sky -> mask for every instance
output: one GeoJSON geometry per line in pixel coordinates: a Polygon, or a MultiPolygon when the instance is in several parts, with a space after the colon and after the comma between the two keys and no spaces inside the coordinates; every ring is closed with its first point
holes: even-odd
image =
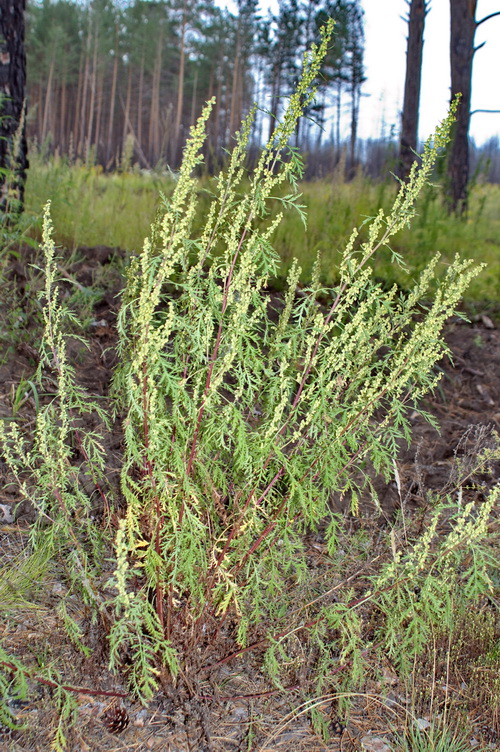
{"type": "MultiPolygon", "coordinates": [[[[365,14],[365,63],[367,80],[363,88],[364,97],[361,102],[359,136],[365,138],[389,134],[392,125],[398,132],[404,90],[407,24],[403,17],[407,12],[406,0],[361,0],[365,14]]],[[[419,133],[422,140],[430,135],[436,125],[446,114],[450,96],[449,31],[449,0],[431,0],[431,6],[425,22],[419,133]]],[[[472,109],[500,109],[500,15],[480,25],[476,31],[475,46],[486,40],[485,46],[476,52],[473,66],[472,109]]],[[[500,134],[500,114],[475,113],[471,119],[470,135],[479,145],[492,136],[500,134]]],[[[478,0],[476,16],[479,20],[500,9],[500,0],[478,0]]]]}
{"type": "MultiPolygon", "coordinates": [[[[399,132],[405,77],[407,24],[404,18],[409,10],[405,0],[360,0],[365,13],[365,65],[367,80],[363,87],[360,107],[359,134],[360,138],[376,138],[399,132]]],[[[422,140],[428,137],[447,112],[450,96],[449,33],[449,0],[431,0],[430,10],[426,18],[424,41],[419,136],[422,140]]],[[[473,68],[472,109],[500,109],[500,16],[488,21],[478,27],[475,39],[476,46],[486,40],[485,46],[476,53],[473,68]]],[[[478,146],[494,135],[500,136],[500,114],[488,114],[476,113],[471,118],[470,134],[478,146]]],[[[478,0],[476,16],[477,21],[500,9],[500,0],[478,0]]],[[[277,9],[277,0],[261,0],[261,10],[277,9]]],[[[231,0],[218,0],[221,7],[228,6],[234,13],[235,7],[231,0]]]]}

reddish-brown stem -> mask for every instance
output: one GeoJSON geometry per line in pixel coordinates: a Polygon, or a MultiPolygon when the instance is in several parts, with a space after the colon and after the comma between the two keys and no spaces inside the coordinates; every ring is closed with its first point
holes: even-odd
{"type": "Polygon", "coordinates": [[[237,249],[232,258],[231,265],[224,284],[224,290],[221,311],[221,316],[217,333],[216,340],[209,364],[202,401],[199,410],[189,458],[187,468],[187,472],[188,478],[191,474],[195,455],[199,432],[205,408],[206,398],[208,394],[210,386],[213,369],[218,355],[222,335],[223,319],[228,304],[229,296],[229,291],[236,263],[246,236],[248,224],[252,219],[252,214],[250,214],[247,220],[247,224],[243,230],[237,249]]]}
{"type": "MultiPolygon", "coordinates": [[[[205,589],[206,596],[205,599],[206,602],[201,614],[196,621],[195,626],[201,621],[210,602],[209,594],[214,584],[217,568],[222,562],[232,541],[237,533],[241,524],[245,512],[250,502],[251,495],[249,495],[241,512],[228,537],[221,553],[217,558],[216,565],[213,569],[205,589]]],[[[270,490],[284,473],[284,468],[281,468],[276,474],[259,499],[257,500],[256,505],[260,504],[270,490]]],[[[224,614],[217,628],[214,640],[216,639],[226,614],[224,614]]],[[[238,572],[244,562],[240,562],[234,572],[238,572]]],[[[283,504],[280,508],[276,514],[280,514],[283,504]]],[[[245,561],[248,556],[246,555],[245,561]]]]}
{"type": "Polygon", "coordinates": [[[217,332],[215,345],[210,360],[201,404],[198,412],[197,421],[194,433],[190,454],[186,471],[189,478],[191,474],[195,455],[199,432],[204,412],[206,400],[210,386],[211,379],[219,348],[222,335],[222,318],[221,320],[217,332]]]}
{"type": "MultiPolygon", "coordinates": [[[[237,533],[243,520],[243,517],[249,505],[252,495],[251,493],[247,498],[247,499],[235,524],[231,530],[222,551],[217,559],[217,566],[220,566],[229,548],[231,542],[237,533]]],[[[255,506],[259,506],[276,483],[284,474],[284,468],[281,468],[275,475],[259,498],[255,503],[255,506]]]]}
{"type": "MultiPolygon", "coordinates": [[[[106,495],[100,484],[96,481],[94,481],[95,486],[99,493],[103,502],[104,506],[104,511],[107,517],[109,513],[110,507],[106,495]]],[[[89,458],[81,439],[79,432],[73,428],[76,441],[77,441],[79,450],[87,463],[89,463],[89,458]]]]}
{"type": "MultiPolygon", "coordinates": [[[[284,688],[272,690],[266,692],[237,696],[216,696],[196,695],[200,699],[222,701],[229,701],[250,699],[254,699],[271,696],[281,692],[290,692],[300,688],[301,684],[295,684],[284,688]]],[[[335,675],[341,672],[350,666],[353,661],[346,661],[346,662],[329,671],[329,676],[335,675]]],[[[361,654],[364,658],[371,651],[379,647],[383,644],[381,641],[370,646],[361,652],[361,654]]],[[[217,666],[219,664],[213,664],[213,666],[217,666]]]]}
{"type": "MultiPolygon", "coordinates": [[[[203,667],[201,670],[206,671],[211,670],[230,661],[231,660],[247,652],[254,650],[259,647],[269,644],[270,640],[269,638],[265,638],[246,647],[234,652],[214,663],[203,667]]],[[[271,639],[274,641],[278,640],[294,632],[301,630],[310,628],[321,622],[325,617],[323,616],[307,622],[298,628],[288,629],[274,635],[271,639]]]]}
{"type": "Polygon", "coordinates": [[[108,691],[93,690],[81,687],[77,687],[69,685],[63,685],[48,679],[34,675],[34,676],[28,671],[20,668],[8,662],[0,661],[0,665],[7,667],[10,670],[17,673],[21,673],[29,679],[53,688],[60,688],[69,692],[94,696],[117,697],[128,697],[128,693],[124,693],[108,691]]]}
{"type": "Polygon", "coordinates": [[[148,405],[147,394],[147,365],[144,360],[143,367],[143,379],[142,388],[143,410],[143,429],[145,453],[144,461],[145,469],[151,478],[151,463],[148,455],[149,443],[148,405]]]}
{"type": "MultiPolygon", "coordinates": [[[[278,432],[278,436],[283,435],[284,432],[291,419],[293,411],[296,407],[306,382],[308,376],[312,367],[312,363],[322,340],[324,334],[320,332],[314,350],[309,360],[309,364],[305,370],[297,393],[293,401],[287,418],[278,432]]],[[[241,514],[236,524],[232,529],[224,547],[218,558],[217,564],[220,565],[227,551],[231,541],[237,533],[242,517],[246,510],[255,491],[255,485],[249,493],[241,514]]],[[[346,286],[344,282],[337,295],[325,320],[325,326],[328,324],[338,304],[340,297],[346,286]]],[[[263,470],[266,469],[275,451],[271,450],[263,464],[263,470]]],[[[263,500],[272,486],[270,484],[266,489],[259,499],[258,504],[263,500]]],[[[279,473],[284,474],[284,468],[279,473]]]]}
{"type": "MultiPolygon", "coordinates": [[[[148,411],[147,384],[147,364],[144,360],[143,367],[143,382],[142,386],[143,398],[143,425],[145,458],[145,469],[148,474],[153,491],[155,491],[154,502],[156,516],[155,537],[155,551],[159,561],[161,558],[161,531],[163,522],[163,518],[159,496],[156,490],[156,483],[153,470],[153,465],[149,453],[149,434],[148,411]]],[[[163,600],[164,594],[161,583],[160,568],[158,564],[156,571],[156,581],[155,585],[156,607],[157,616],[163,632],[165,632],[165,622],[163,606],[163,600]]]]}
{"type": "MultiPolygon", "coordinates": [[[[264,638],[244,648],[238,650],[212,664],[204,666],[201,670],[208,671],[226,663],[235,658],[245,653],[267,645],[272,641],[274,642],[295,632],[310,628],[320,623],[326,619],[326,615],[321,616],[309,621],[298,627],[284,630],[272,636],[272,638],[264,638]]],[[[369,593],[352,600],[345,606],[345,610],[351,610],[374,597],[391,590],[398,585],[408,580],[408,578],[403,578],[374,593],[369,593]]]]}
{"type": "Polygon", "coordinates": [[[235,567],[233,571],[235,575],[240,571],[248,559],[255,551],[274,528],[283,509],[289,498],[289,494],[284,496],[284,497],[279,507],[275,513],[272,521],[266,527],[235,567]]]}
{"type": "MultiPolygon", "coordinates": [[[[244,555],[240,561],[233,569],[233,574],[236,574],[244,565],[248,559],[262,542],[274,528],[278,521],[278,516],[289,497],[285,496],[282,504],[274,516],[272,521],[265,529],[251,547],[244,555]]],[[[354,454],[350,458],[348,462],[339,470],[339,474],[346,471],[354,461],[365,448],[368,442],[365,440],[354,454]]],[[[366,407],[368,407],[373,403],[368,403],[352,420],[344,429],[339,436],[341,436],[361,417],[366,407]]],[[[317,457],[300,479],[299,484],[304,480],[318,462],[319,457],[317,457]]],[[[266,496],[269,486],[259,500],[260,501],[266,496]]],[[[319,471],[313,477],[313,481],[319,477],[319,471]]],[[[382,391],[381,395],[382,397],[386,390],[382,391]]],[[[298,514],[293,521],[299,516],[298,514]]]]}
{"type": "MultiPolygon", "coordinates": [[[[291,406],[288,416],[277,435],[279,436],[283,434],[291,420],[293,412],[298,403],[308,377],[311,371],[313,363],[325,334],[324,330],[330,322],[335,311],[339,304],[342,295],[345,291],[349,280],[345,280],[340,286],[336,296],[324,321],[323,330],[319,334],[308,362],[304,369],[303,375],[296,394],[291,406]]],[[[384,236],[374,248],[370,254],[360,263],[353,275],[357,274],[370,258],[383,243],[385,238],[389,235],[390,228],[388,228],[384,236]]]]}
{"type": "Polygon", "coordinates": [[[170,640],[171,634],[172,625],[171,623],[172,619],[171,618],[173,610],[173,585],[170,583],[168,590],[168,602],[167,613],[166,634],[166,638],[170,640]]]}

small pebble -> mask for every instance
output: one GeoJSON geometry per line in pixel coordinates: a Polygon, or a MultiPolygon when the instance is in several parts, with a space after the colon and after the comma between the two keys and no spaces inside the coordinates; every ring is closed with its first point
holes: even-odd
{"type": "Polygon", "coordinates": [[[391,752],[390,746],[386,743],[384,739],[374,736],[368,735],[364,736],[361,740],[361,744],[363,748],[366,752],[391,752]]]}
{"type": "Polygon", "coordinates": [[[431,723],[427,720],[423,718],[420,718],[416,720],[416,724],[417,726],[420,730],[424,730],[430,727],[431,723]]]}

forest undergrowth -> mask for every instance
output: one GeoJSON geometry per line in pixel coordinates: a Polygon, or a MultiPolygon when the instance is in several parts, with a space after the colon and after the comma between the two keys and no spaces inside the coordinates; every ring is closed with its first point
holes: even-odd
{"type": "MultiPolygon", "coordinates": [[[[56,243],[70,249],[103,245],[137,253],[161,205],[161,195],[170,196],[174,190],[176,176],[160,165],[157,170],[147,171],[128,163],[119,171],[107,174],[96,164],[68,161],[66,157],[48,156],[34,148],[31,153],[26,195],[26,223],[31,225],[30,236],[41,240],[41,218],[46,200],[50,197],[56,243]],[[128,221],[116,222],[116,217],[127,217],[128,221]]],[[[464,255],[472,248],[475,260],[488,264],[482,274],[474,279],[465,294],[466,300],[477,307],[497,300],[500,283],[500,220],[498,214],[500,186],[478,181],[470,187],[469,211],[462,217],[447,212],[439,176],[437,172],[432,178],[432,185],[426,185],[416,200],[416,213],[410,228],[403,228],[393,242],[395,249],[403,253],[410,273],[392,263],[391,255],[382,251],[371,260],[375,276],[389,286],[395,282],[404,287],[411,285],[415,274],[422,270],[437,251],[449,262],[457,252],[464,255]]],[[[361,170],[353,180],[345,180],[343,165],[342,161],[331,178],[299,183],[300,190],[307,217],[307,226],[292,212],[286,213],[273,238],[273,246],[281,258],[274,286],[282,288],[292,261],[296,257],[302,269],[301,283],[310,282],[315,256],[321,250],[320,276],[323,284],[330,287],[338,282],[337,274],[342,254],[354,225],[376,215],[380,209],[389,213],[399,186],[388,168],[386,181],[376,181],[363,176],[361,170]]],[[[202,176],[197,183],[198,202],[192,230],[200,230],[211,200],[211,179],[202,176]]],[[[248,191],[249,183],[243,178],[240,192],[248,191]]],[[[368,228],[360,226],[360,234],[363,239],[368,228]]]]}
{"type": "Polygon", "coordinates": [[[109,699],[101,718],[109,732],[124,732],[130,720],[126,702],[164,708],[174,731],[196,725],[199,749],[230,749],[208,711],[226,701],[266,702],[282,696],[295,698],[295,707],[270,727],[246,714],[240,749],[268,750],[306,715],[317,746],[344,732],[350,714],[380,704],[390,745],[401,750],[421,733],[425,751],[441,738],[461,745],[471,725],[470,712],[482,702],[493,734],[498,728],[498,484],[495,480],[500,450],[494,428],[471,431],[456,448],[451,474],[439,492],[420,488],[421,505],[407,509],[397,460],[402,446],[410,441],[414,416],[433,422],[422,398],[440,387],[442,358],[448,351],[442,330],[451,316],[461,321],[460,302],[483,266],[458,256],[441,262],[437,254],[409,275],[413,283],[405,288],[379,280],[374,261],[379,255],[406,274],[406,260],[393,242],[416,218],[415,204],[449,138],[456,102],[386,211],[383,206],[347,238],[336,262],[333,286],[325,286],[323,260],[317,255],[308,284],[300,286],[301,268],[296,261],[287,266],[283,293],[272,296],[269,287],[281,275],[276,243],[285,213],[305,214],[297,184],[303,173],[302,157],[289,143],[301,115],[314,96],[314,83],[333,28],[326,26],[322,43],[305,57],[302,78],[255,169],[246,175],[245,160],[253,113],[243,122],[226,168],[201,194],[196,176],[212,102],[208,102],[186,145],[182,167],[140,251],[129,260],[110,347],[99,352],[113,374],[110,388],[89,392],[81,378],[85,344],[69,302],[86,295],[56,251],[50,203],[44,210],[37,300],[31,300],[31,315],[40,322],[40,341],[21,343],[37,368],[11,394],[11,410],[0,419],[1,471],[31,515],[29,525],[19,528],[9,508],[0,594],[3,611],[0,656],[1,724],[12,731],[12,744],[36,744],[34,730],[19,723],[17,711],[41,688],[53,712],[48,728],[51,750],[76,749],[77,717],[89,719],[88,697],[109,699]],[[377,477],[397,487],[400,508],[389,515],[377,490],[377,477]],[[37,627],[37,643],[26,645],[29,624],[41,617],[58,634],[59,656],[54,649],[54,637],[37,627]],[[469,705],[457,702],[454,689],[460,677],[462,693],[471,686],[469,705]],[[396,699],[387,702],[389,686],[398,687],[396,699]],[[85,672],[78,683],[71,662],[85,672]]]}

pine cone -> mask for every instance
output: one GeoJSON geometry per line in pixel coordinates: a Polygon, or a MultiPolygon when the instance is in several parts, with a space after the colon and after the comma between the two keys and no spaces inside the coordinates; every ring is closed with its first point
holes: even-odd
{"type": "Polygon", "coordinates": [[[130,721],[128,713],[123,705],[117,705],[110,708],[104,712],[101,718],[104,725],[109,732],[115,734],[122,732],[128,727],[130,721]]]}

